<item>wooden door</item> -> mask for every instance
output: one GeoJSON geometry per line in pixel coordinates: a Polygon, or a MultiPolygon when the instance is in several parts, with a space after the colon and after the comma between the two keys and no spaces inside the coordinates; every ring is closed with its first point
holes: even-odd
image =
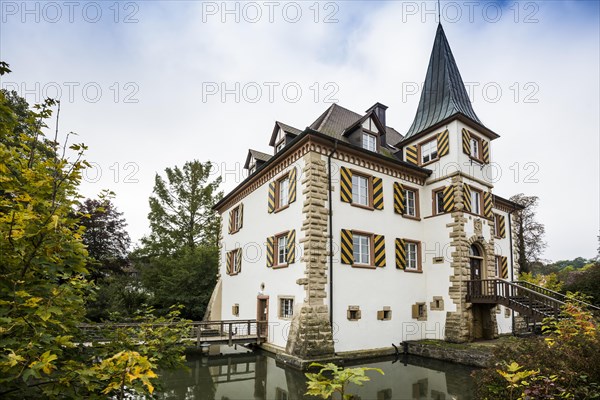
{"type": "Polygon", "coordinates": [[[257,301],[257,326],[258,332],[261,338],[268,338],[268,316],[269,296],[258,296],[257,301]]]}

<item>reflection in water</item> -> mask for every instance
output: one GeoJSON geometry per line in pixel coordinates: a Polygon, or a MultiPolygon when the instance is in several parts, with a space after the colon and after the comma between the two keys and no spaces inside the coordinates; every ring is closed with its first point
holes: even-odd
{"type": "MultiPolygon", "coordinates": [[[[245,350],[229,354],[205,356],[197,355],[188,356],[188,370],[168,371],[161,374],[162,389],[158,399],[215,400],[294,400],[305,399],[306,381],[303,372],[277,365],[273,356],[263,352],[247,352],[245,350]]],[[[346,366],[363,366],[381,368],[386,375],[370,374],[372,380],[363,387],[352,386],[351,391],[357,400],[394,400],[431,399],[435,400],[472,399],[473,383],[470,375],[472,368],[444,362],[408,356],[397,360],[393,358],[369,361],[346,366]]],[[[223,351],[232,351],[225,347],[223,351]]]]}

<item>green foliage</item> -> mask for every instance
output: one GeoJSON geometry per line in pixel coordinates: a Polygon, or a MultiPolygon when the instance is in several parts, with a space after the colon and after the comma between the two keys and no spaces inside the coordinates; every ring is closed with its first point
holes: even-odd
{"type": "Polygon", "coordinates": [[[364,367],[354,368],[347,368],[339,367],[332,363],[323,364],[317,363],[312,363],[309,367],[320,367],[319,373],[304,373],[308,380],[307,383],[308,388],[306,395],[321,397],[323,399],[333,399],[335,394],[338,393],[341,400],[347,400],[352,399],[353,395],[345,393],[349,384],[361,386],[366,382],[370,381],[370,378],[366,375],[366,371],[375,371],[385,375],[381,369],[364,367]]]}
{"type": "Polygon", "coordinates": [[[561,292],[563,288],[563,284],[558,278],[557,274],[553,273],[546,275],[535,275],[531,272],[527,272],[519,274],[519,280],[529,282],[547,289],[552,290],[557,292],[561,292]]]}
{"type": "Polygon", "coordinates": [[[514,221],[514,227],[517,237],[516,244],[518,251],[518,263],[522,272],[531,272],[533,265],[539,261],[546,244],[543,239],[545,232],[545,226],[536,220],[536,210],[539,199],[537,196],[526,196],[521,193],[511,197],[510,200],[524,207],[522,210],[517,210],[513,213],[514,221]]]}
{"type": "Polygon", "coordinates": [[[153,258],[147,264],[140,266],[142,285],[151,295],[149,303],[161,313],[168,309],[173,304],[179,304],[183,305],[182,315],[186,318],[200,321],[203,317],[215,284],[218,270],[218,247],[200,246],[193,250],[183,251],[176,256],[166,256],[153,258]]]}
{"type": "Polygon", "coordinates": [[[211,162],[202,163],[198,161],[192,161],[184,163],[183,167],[165,168],[166,182],[160,175],[156,174],[153,195],[149,199],[150,211],[148,217],[152,233],[142,239],[142,254],[149,256],[166,256],[173,255],[184,249],[193,250],[200,245],[207,245],[216,246],[218,242],[220,219],[213,207],[222,197],[222,192],[217,192],[221,181],[220,176],[210,180],[214,172],[211,162]]]}
{"type": "Polygon", "coordinates": [[[596,399],[600,397],[600,334],[592,314],[576,302],[570,301],[563,307],[560,320],[548,319],[543,323],[544,338],[537,337],[515,340],[497,349],[495,355],[499,368],[482,370],[474,373],[476,380],[481,383],[476,388],[476,394],[478,398],[493,400],[508,399],[596,399]]]}
{"type": "Polygon", "coordinates": [[[597,262],[589,266],[585,267],[580,271],[573,272],[566,277],[564,285],[564,289],[567,291],[576,292],[580,292],[590,297],[590,302],[596,304],[600,304],[600,262],[597,262]]]}
{"type": "Polygon", "coordinates": [[[121,318],[127,320],[131,319],[151,301],[151,297],[148,292],[135,277],[129,274],[113,274],[101,279],[97,282],[93,300],[88,301],[86,305],[87,313],[87,318],[92,321],[99,322],[107,320],[112,316],[117,315],[121,318]]]}
{"type": "MultiPolygon", "coordinates": [[[[164,360],[174,360],[171,355],[155,342],[126,351],[121,348],[100,346],[87,347],[79,326],[84,320],[86,299],[92,291],[93,283],[87,280],[89,256],[83,241],[85,228],[73,210],[79,201],[78,188],[82,171],[88,164],[83,160],[84,144],[60,145],[56,137],[52,140],[44,139],[43,130],[56,102],[49,100],[30,109],[24,108],[22,101],[8,100],[4,92],[0,92],[0,397],[9,399],[40,398],[90,399],[103,398],[109,393],[123,398],[125,385],[141,394],[149,394],[153,389],[151,382],[156,376],[152,371],[164,360]]],[[[0,75],[8,71],[7,65],[0,62],[0,75]]]]}

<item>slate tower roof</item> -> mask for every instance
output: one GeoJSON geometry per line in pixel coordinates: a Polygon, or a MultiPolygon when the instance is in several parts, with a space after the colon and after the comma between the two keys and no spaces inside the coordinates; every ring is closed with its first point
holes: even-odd
{"type": "Polygon", "coordinates": [[[414,121],[405,136],[405,140],[439,124],[444,121],[456,115],[464,117],[490,133],[495,134],[485,127],[474,112],[462,79],[445,34],[441,24],[439,24],[437,30],[421,95],[414,121]]]}

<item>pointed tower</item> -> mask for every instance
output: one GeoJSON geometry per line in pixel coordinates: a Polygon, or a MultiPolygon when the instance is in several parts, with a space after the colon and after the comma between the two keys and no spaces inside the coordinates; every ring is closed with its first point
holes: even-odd
{"type": "Polygon", "coordinates": [[[411,126],[402,142],[407,142],[416,137],[438,128],[446,124],[454,118],[459,119],[476,129],[494,138],[499,136],[484,126],[474,111],[441,23],[439,24],[437,30],[423,88],[415,117],[411,126]]]}

